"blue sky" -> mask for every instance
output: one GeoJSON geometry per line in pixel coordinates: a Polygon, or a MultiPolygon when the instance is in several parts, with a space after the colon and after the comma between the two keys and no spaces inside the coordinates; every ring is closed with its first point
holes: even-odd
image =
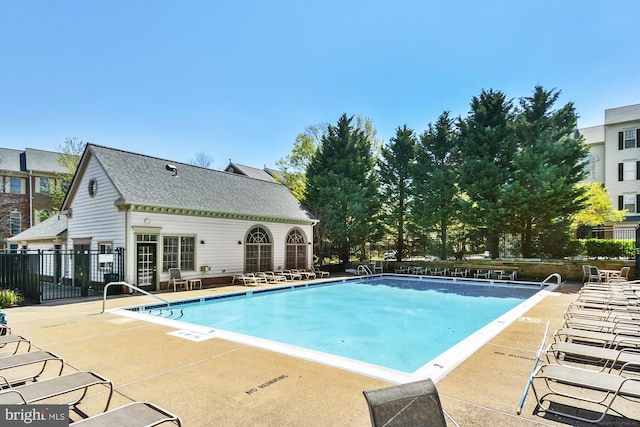
{"type": "Polygon", "coordinates": [[[56,150],[67,137],[187,163],[201,151],[213,158],[212,168],[223,168],[230,160],[255,167],[274,167],[276,161],[290,153],[296,136],[308,125],[336,121],[341,114],[368,116],[385,143],[394,135],[397,127],[406,124],[420,133],[445,110],[455,116],[468,114],[470,101],[484,89],[501,90],[514,100],[531,94],[536,84],[562,91],[558,106],[573,101],[579,114],[579,127],[604,124],[604,109],[640,103],[640,0],[432,1],[426,0],[310,1],[103,0],[5,0],[0,2],[0,147],[56,150]]]}

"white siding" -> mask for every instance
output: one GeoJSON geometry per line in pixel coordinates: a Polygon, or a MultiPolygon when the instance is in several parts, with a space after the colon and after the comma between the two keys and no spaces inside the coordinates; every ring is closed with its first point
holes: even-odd
{"type": "Polygon", "coordinates": [[[78,185],[78,190],[70,205],[71,213],[68,222],[68,239],[69,247],[72,248],[74,239],[91,239],[91,250],[97,250],[97,241],[112,241],[114,248],[125,247],[125,213],[119,211],[114,204],[118,195],[101,166],[92,158],[89,162],[88,166],[78,185]],[[88,190],[90,179],[97,179],[97,191],[95,197],[90,197],[88,190]]]}
{"type": "MultiPolygon", "coordinates": [[[[271,234],[273,246],[273,263],[274,269],[284,266],[286,237],[291,229],[298,228],[302,230],[308,241],[312,239],[312,226],[295,226],[288,224],[258,222],[237,220],[138,212],[131,212],[130,227],[155,227],[161,229],[158,244],[158,270],[161,282],[168,280],[168,273],[162,273],[162,237],[166,235],[194,235],[196,243],[196,270],[183,272],[186,277],[215,277],[228,276],[244,271],[244,253],[246,236],[249,230],[256,226],[261,226],[271,234]],[[212,270],[205,272],[199,271],[202,266],[208,266],[212,270]]],[[[311,267],[312,257],[312,245],[309,245],[308,259],[311,267]]]]}

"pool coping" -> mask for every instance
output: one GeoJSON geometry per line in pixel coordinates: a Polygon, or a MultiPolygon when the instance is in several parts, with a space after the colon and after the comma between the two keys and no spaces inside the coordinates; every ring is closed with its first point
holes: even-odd
{"type": "MultiPolygon", "coordinates": [[[[140,308],[150,308],[165,307],[164,304],[153,303],[112,309],[107,312],[121,316],[166,326],[177,330],[168,333],[188,339],[200,340],[217,338],[294,357],[394,383],[404,383],[429,378],[436,382],[440,380],[475,352],[520,318],[528,311],[555,290],[560,285],[548,283],[485,279],[452,278],[436,276],[403,275],[384,273],[372,275],[369,277],[400,277],[404,279],[427,279],[443,281],[484,283],[488,286],[526,287],[533,286],[540,288],[538,292],[426,363],[414,372],[409,373],[357,360],[279,342],[220,329],[202,326],[187,322],[140,313],[140,308]]],[[[173,308],[184,304],[216,300],[260,293],[329,285],[363,279],[357,276],[352,278],[345,278],[261,288],[252,288],[245,291],[236,291],[205,297],[193,297],[167,303],[173,308]]]]}

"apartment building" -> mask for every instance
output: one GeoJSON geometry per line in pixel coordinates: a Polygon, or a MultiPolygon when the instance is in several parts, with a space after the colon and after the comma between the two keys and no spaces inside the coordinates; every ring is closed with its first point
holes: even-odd
{"type": "Polygon", "coordinates": [[[590,149],[588,157],[589,165],[587,182],[601,182],[607,188],[613,209],[626,210],[624,222],[617,224],[605,224],[601,232],[604,238],[623,239],[635,239],[635,231],[640,223],[640,104],[606,109],[604,125],[578,129],[590,149]]]}
{"type": "Polygon", "coordinates": [[[58,163],[59,153],[28,148],[23,150],[0,148],[0,249],[12,249],[16,247],[16,243],[7,243],[7,238],[16,235],[40,222],[41,214],[51,212],[52,204],[49,194],[56,184],[56,174],[66,172],[58,163]]]}

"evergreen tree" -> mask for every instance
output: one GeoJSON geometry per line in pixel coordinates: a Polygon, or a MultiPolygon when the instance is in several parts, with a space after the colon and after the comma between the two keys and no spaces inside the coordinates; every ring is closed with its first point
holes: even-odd
{"type": "Polygon", "coordinates": [[[570,227],[570,216],[581,208],[581,204],[576,202],[583,190],[577,185],[585,176],[583,161],[587,153],[587,149],[580,139],[573,136],[577,125],[577,117],[573,104],[569,103],[558,110],[552,109],[560,94],[558,91],[546,91],[540,86],[535,86],[533,96],[520,99],[520,110],[515,123],[515,131],[518,147],[514,156],[515,179],[506,187],[505,193],[512,219],[511,230],[521,236],[521,252],[524,257],[531,257],[545,254],[544,243],[538,238],[544,235],[546,230],[552,230],[557,235],[559,229],[570,227]]]}
{"type": "Polygon", "coordinates": [[[406,251],[405,244],[407,218],[409,214],[413,192],[412,176],[417,140],[413,130],[405,126],[397,128],[395,137],[391,138],[389,144],[382,147],[379,164],[380,178],[380,188],[383,204],[382,222],[385,226],[385,231],[394,237],[397,260],[401,262],[406,251]]]}
{"type": "Polygon", "coordinates": [[[499,256],[499,235],[505,231],[509,214],[505,208],[505,187],[513,178],[513,158],[516,148],[513,135],[513,106],[502,91],[483,90],[480,95],[472,99],[469,116],[459,121],[461,162],[460,173],[460,190],[466,195],[465,212],[466,223],[486,230],[488,249],[493,259],[499,256]]]}
{"type": "Polygon", "coordinates": [[[415,225],[425,235],[432,230],[438,234],[439,246],[438,256],[442,259],[447,259],[449,252],[448,231],[459,216],[461,203],[457,184],[459,155],[457,144],[457,131],[454,124],[454,120],[449,117],[449,113],[445,111],[440,116],[434,126],[430,123],[427,130],[421,135],[414,167],[415,200],[412,218],[415,225]]]}
{"type": "MultiPolygon", "coordinates": [[[[306,175],[307,181],[305,199],[308,207],[315,213],[319,220],[319,237],[323,239],[319,250],[323,251],[323,243],[330,242],[344,264],[348,261],[353,249],[360,247],[376,238],[378,234],[377,216],[381,207],[377,191],[378,187],[378,180],[375,175],[374,162],[371,149],[371,141],[364,131],[351,125],[353,117],[349,118],[344,113],[335,126],[329,125],[324,136],[308,167],[306,175]]],[[[320,251],[320,256],[328,255],[320,251]]]]}

